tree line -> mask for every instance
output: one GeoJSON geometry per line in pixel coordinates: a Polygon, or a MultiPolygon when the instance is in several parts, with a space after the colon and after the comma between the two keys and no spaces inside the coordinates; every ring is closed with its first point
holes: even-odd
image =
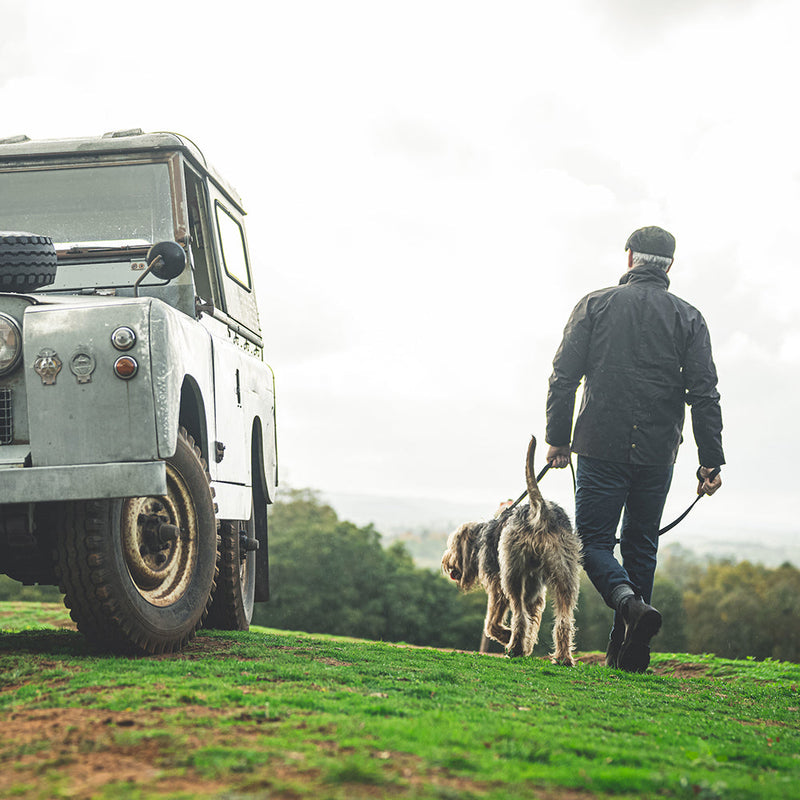
{"type": "MultiPolygon", "coordinates": [[[[270,602],[256,605],[252,623],[270,627],[465,650],[479,649],[486,599],[481,589],[465,595],[439,571],[418,567],[401,541],[384,547],[380,533],[371,525],[360,527],[341,519],[310,490],[290,490],[269,509],[270,602]]],[[[652,601],[663,614],[663,630],[653,641],[654,650],[666,652],[711,653],[730,658],[769,658],[800,662],[800,571],[788,562],[774,569],[751,563],[701,559],[675,544],[660,553],[652,601]]],[[[584,574],[576,617],[578,651],[605,651],[612,615],[584,574]]],[[[0,575],[0,600],[61,600],[56,587],[25,586],[0,575]]],[[[552,612],[548,603],[535,655],[546,655],[551,649],[552,612]]]]}
{"type": "MultiPolygon", "coordinates": [[[[341,519],[310,490],[292,490],[270,508],[269,535],[271,601],[256,606],[253,623],[271,627],[466,650],[479,649],[486,597],[480,590],[464,595],[441,573],[416,566],[404,544],[397,542],[385,547],[373,525],[360,527],[341,519]]],[[[663,652],[713,653],[729,658],[771,658],[800,662],[800,570],[787,563],[775,569],[744,562],[702,560],[675,544],[665,549],[660,558],[652,600],[664,617],[662,632],[653,640],[654,649],[663,652]]],[[[612,614],[584,575],[576,617],[578,650],[605,650],[612,614]]],[[[535,654],[546,655],[551,647],[552,618],[549,603],[535,654]]]]}

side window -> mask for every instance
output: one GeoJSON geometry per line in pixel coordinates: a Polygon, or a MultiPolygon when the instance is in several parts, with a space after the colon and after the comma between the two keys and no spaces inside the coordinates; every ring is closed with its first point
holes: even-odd
{"type": "Polygon", "coordinates": [[[224,267],[227,274],[247,291],[251,291],[251,283],[249,267],[245,248],[244,233],[239,222],[217,201],[215,205],[217,223],[224,267]]]}

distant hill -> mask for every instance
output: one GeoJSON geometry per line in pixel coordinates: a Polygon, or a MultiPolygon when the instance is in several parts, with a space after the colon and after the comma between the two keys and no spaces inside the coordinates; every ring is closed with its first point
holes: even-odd
{"type": "Polygon", "coordinates": [[[385,542],[402,541],[418,566],[438,570],[449,533],[465,521],[489,519],[496,510],[477,503],[457,503],[425,498],[404,498],[350,494],[322,494],[321,498],[335,510],[340,519],[345,519],[359,526],[371,524],[381,533],[385,542]]]}
{"type": "Polygon", "coordinates": [[[419,528],[433,528],[448,532],[465,521],[491,518],[495,510],[478,503],[457,503],[428,498],[391,497],[387,496],[340,493],[322,494],[321,499],[333,507],[340,519],[345,519],[359,526],[364,526],[371,523],[385,536],[390,538],[400,533],[419,528]]]}

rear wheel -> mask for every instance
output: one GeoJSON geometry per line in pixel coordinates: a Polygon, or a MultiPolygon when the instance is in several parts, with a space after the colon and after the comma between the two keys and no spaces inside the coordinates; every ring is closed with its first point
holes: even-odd
{"type": "Polygon", "coordinates": [[[177,651],[193,637],[205,617],[217,576],[217,527],[207,467],[191,437],[181,428],[175,455],[166,461],[167,495],[107,500],[80,501],[66,504],[62,533],[57,538],[56,569],[72,618],[88,639],[101,648],[124,652],[157,653],[177,651]]]}
{"type": "Polygon", "coordinates": [[[248,522],[225,521],[221,523],[220,536],[220,570],[216,590],[206,623],[206,627],[230,630],[248,630],[254,609],[256,560],[255,523],[252,515],[248,522]]]}

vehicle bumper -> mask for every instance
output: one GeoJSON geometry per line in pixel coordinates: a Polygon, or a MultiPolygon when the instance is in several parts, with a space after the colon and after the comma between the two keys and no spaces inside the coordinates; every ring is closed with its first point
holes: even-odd
{"type": "Polygon", "coordinates": [[[167,494],[166,470],[164,461],[153,461],[41,467],[21,467],[0,469],[0,503],[20,503],[144,496],[162,496],[167,494]]]}

